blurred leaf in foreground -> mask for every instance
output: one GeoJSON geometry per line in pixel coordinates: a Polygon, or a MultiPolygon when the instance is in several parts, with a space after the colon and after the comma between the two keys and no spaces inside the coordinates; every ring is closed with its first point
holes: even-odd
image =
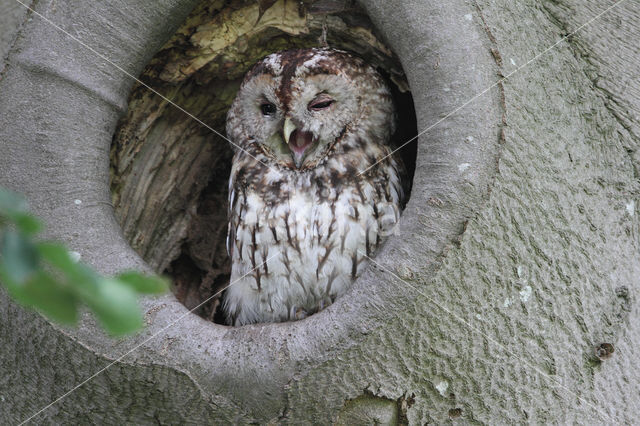
{"type": "Polygon", "coordinates": [[[80,306],[87,306],[95,315],[106,331],[112,335],[122,335],[132,333],[142,328],[143,322],[136,298],[141,294],[160,294],[166,292],[169,286],[166,279],[133,271],[124,272],[112,278],[104,277],[86,265],[77,262],[69,251],[62,244],[51,242],[36,242],[33,238],[42,228],[41,222],[28,213],[26,201],[18,195],[0,188],[0,283],[6,287],[10,295],[21,304],[36,309],[52,320],[65,324],[76,324],[80,306]]]}

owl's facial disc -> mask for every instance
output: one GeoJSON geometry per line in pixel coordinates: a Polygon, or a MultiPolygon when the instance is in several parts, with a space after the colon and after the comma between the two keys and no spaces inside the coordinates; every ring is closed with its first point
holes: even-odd
{"type": "Polygon", "coordinates": [[[296,168],[300,168],[304,162],[305,154],[311,146],[317,142],[317,137],[312,132],[306,131],[296,128],[291,119],[287,117],[284,122],[283,131],[283,136],[291,151],[291,154],[295,164],[296,168]]]}
{"type": "Polygon", "coordinates": [[[283,168],[305,172],[325,163],[330,158],[343,155],[358,156],[353,148],[361,146],[364,140],[386,141],[393,132],[393,105],[388,89],[375,70],[347,53],[328,49],[302,49],[280,52],[269,56],[255,66],[247,75],[229,112],[227,122],[227,133],[237,145],[249,147],[254,144],[268,157],[268,161],[283,168]]]}

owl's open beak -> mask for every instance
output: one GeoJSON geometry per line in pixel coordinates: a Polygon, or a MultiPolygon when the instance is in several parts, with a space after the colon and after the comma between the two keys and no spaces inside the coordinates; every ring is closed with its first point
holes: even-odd
{"type": "Polygon", "coordinates": [[[283,133],[284,139],[290,148],[295,165],[298,169],[302,166],[306,150],[314,143],[314,135],[310,132],[302,131],[296,128],[295,124],[287,117],[284,122],[283,129],[283,133]]]}

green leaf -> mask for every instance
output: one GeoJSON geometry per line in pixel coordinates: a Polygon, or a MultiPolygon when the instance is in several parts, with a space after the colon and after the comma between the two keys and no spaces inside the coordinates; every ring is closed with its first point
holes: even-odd
{"type": "Polygon", "coordinates": [[[38,251],[44,260],[64,273],[68,279],[69,285],[75,287],[83,292],[90,291],[94,292],[97,291],[97,284],[101,277],[96,272],[84,265],[75,261],[71,256],[69,252],[62,244],[51,242],[42,242],[37,244],[38,251]]]}
{"type": "Polygon", "coordinates": [[[42,230],[42,224],[38,219],[28,213],[26,201],[21,196],[0,188],[0,281],[5,284],[9,292],[19,303],[37,309],[50,319],[61,323],[72,324],[78,321],[78,306],[84,303],[93,311],[105,330],[113,335],[121,335],[135,332],[142,328],[143,320],[136,298],[138,293],[155,294],[167,291],[169,285],[166,279],[155,276],[149,276],[133,271],[123,273],[112,279],[105,278],[89,267],[75,261],[68,250],[62,244],[49,242],[34,243],[30,238],[42,230]],[[56,269],[42,268],[46,264],[56,269]]]}
{"type": "Polygon", "coordinates": [[[64,324],[75,324],[77,321],[77,300],[74,294],[60,284],[51,276],[42,270],[28,282],[23,291],[23,297],[29,299],[29,304],[51,319],[64,324]]]}
{"type": "Polygon", "coordinates": [[[167,279],[157,276],[150,276],[134,271],[128,271],[120,274],[115,277],[118,280],[126,284],[137,292],[144,294],[158,294],[165,293],[169,288],[169,283],[167,279]]]}
{"type": "Polygon", "coordinates": [[[25,213],[18,212],[16,213],[10,213],[8,216],[15,224],[19,230],[26,234],[31,235],[35,234],[41,231],[43,227],[41,222],[35,217],[25,213]]]}
{"type": "Polygon", "coordinates": [[[24,305],[30,305],[30,301],[28,299],[25,295],[25,288],[23,283],[19,283],[12,280],[4,269],[5,268],[0,264],[0,284],[4,285],[7,289],[9,293],[15,300],[24,305]]]}
{"type": "Polygon", "coordinates": [[[27,234],[34,234],[40,231],[42,227],[41,222],[36,218],[27,212],[27,204],[23,197],[19,195],[1,188],[0,189],[0,226],[7,223],[14,223],[18,228],[18,229],[27,234]]]}
{"type": "Polygon", "coordinates": [[[120,335],[132,333],[142,328],[143,322],[142,315],[138,306],[135,291],[123,283],[113,279],[102,279],[98,286],[98,290],[95,297],[90,297],[85,300],[89,307],[93,310],[105,329],[112,335],[120,335]]]}
{"type": "Polygon", "coordinates": [[[15,193],[2,188],[0,188],[0,216],[4,213],[26,212],[27,208],[27,203],[23,197],[15,193]]]}
{"type": "Polygon", "coordinates": [[[40,271],[22,285],[7,285],[10,294],[18,303],[38,310],[51,319],[60,323],[67,324],[75,324],[77,321],[77,298],[70,292],[66,289],[51,276],[44,271],[40,271]]]}
{"type": "Polygon", "coordinates": [[[76,264],[66,248],[61,243],[47,242],[38,243],[37,248],[44,260],[64,271],[74,269],[76,264]]]}
{"type": "Polygon", "coordinates": [[[0,268],[2,269],[4,278],[10,281],[15,285],[20,285],[24,282],[39,269],[39,257],[38,252],[34,244],[22,234],[12,229],[5,229],[0,240],[0,268]]]}

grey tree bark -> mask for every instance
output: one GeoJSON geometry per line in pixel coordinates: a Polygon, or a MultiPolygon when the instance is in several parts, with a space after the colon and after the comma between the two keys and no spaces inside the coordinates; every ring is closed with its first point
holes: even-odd
{"type": "MultiPolygon", "coordinates": [[[[414,189],[397,234],[390,239],[351,292],[324,311],[300,322],[231,328],[215,325],[189,313],[173,296],[143,301],[148,326],[141,335],[117,342],[103,336],[88,315],[78,329],[62,329],[0,295],[0,422],[14,424],[29,418],[58,397],[65,396],[32,419],[40,423],[375,423],[513,423],[633,423],[640,406],[640,376],[636,370],[640,338],[638,299],[640,269],[637,207],[640,128],[640,11],[637,0],[624,0],[614,6],[607,0],[507,1],[361,0],[363,6],[403,63],[415,101],[419,129],[430,129],[420,136],[414,189]],[[612,356],[600,361],[593,349],[604,342],[616,347],[612,356]]],[[[36,15],[27,14],[16,39],[3,23],[2,43],[15,39],[0,81],[0,184],[25,193],[48,226],[48,236],[63,240],[103,273],[147,266],[123,239],[108,201],[109,144],[134,80],[36,15]]],[[[195,0],[75,2],[34,1],[36,11],[135,76],[195,5],[195,0]]]]}

